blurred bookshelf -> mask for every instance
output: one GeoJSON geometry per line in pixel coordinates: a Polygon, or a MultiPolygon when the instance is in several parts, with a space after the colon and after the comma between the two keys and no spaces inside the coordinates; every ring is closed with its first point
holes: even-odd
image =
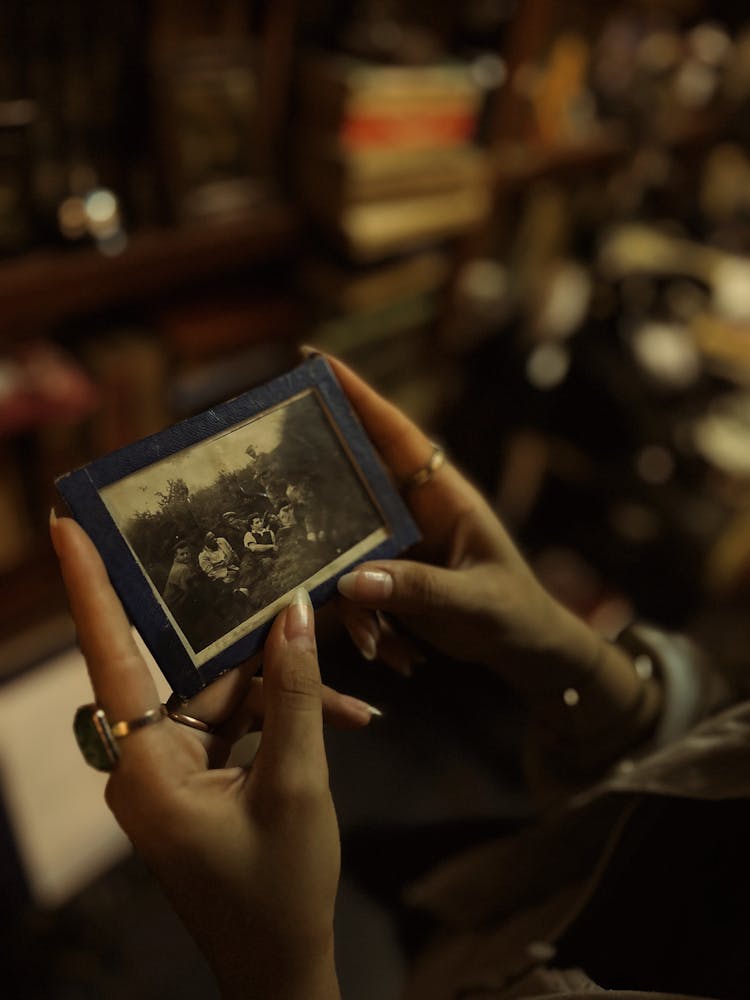
{"type": "Polygon", "coordinates": [[[709,595],[741,586],[743,563],[724,556],[730,523],[737,542],[745,474],[723,468],[696,430],[728,393],[745,391],[745,323],[740,280],[750,246],[742,177],[748,178],[749,30],[733,5],[686,2],[552,5],[545,0],[497,1],[437,10],[428,3],[225,0],[215,5],[158,0],[142,7],[116,0],[104,10],[91,0],[12,2],[0,12],[0,412],[0,648],[9,674],[71,636],[45,528],[54,475],[281,372],[295,362],[296,343],[309,342],[341,355],[448,445],[497,503],[529,553],[555,582],[564,577],[578,611],[589,607],[575,591],[584,577],[622,598],[621,605],[682,625],[709,595]],[[678,389],[648,367],[645,333],[666,324],[694,362],[695,377],[678,389]],[[672,545],[685,556],[676,575],[669,572],[672,545]],[[636,578],[643,570],[653,583],[645,598],[636,578]],[[680,511],[666,528],[665,497],[680,511]]]}
{"type": "MultiPolygon", "coordinates": [[[[117,859],[103,847],[96,813],[69,809],[84,773],[64,721],[71,706],[89,697],[80,657],[67,650],[76,640],[46,526],[56,475],[279,374],[296,363],[299,342],[336,352],[422,424],[486,493],[548,589],[608,636],[634,616],[694,633],[747,686],[750,532],[750,14],[725,0],[617,0],[613,3],[489,0],[440,5],[422,0],[171,0],[4,0],[0,5],[0,683],[8,727],[3,769],[27,795],[71,894],[117,859]],[[49,782],[56,783],[70,841],[60,837],[49,782]],[[27,753],[43,718],[48,738],[27,753]]],[[[114,980],[132,995],[164,995],[163,982],[180,982],[183,995],[205,996],[209,987],[182,944],[157,956],[143,980],[142,933],[133,949],[133,976],[115,960],[106,939],[86,930],[129,899],[126,878],[100,884],[99,908],[75,910],[72,928],[21,885],[28,825],[0,830],[8,890],[1,916],[11,935],[9,976],[27,982],[30,956],[49,957],[36,971],[40,996],[105,995],[114,980]]],[[[0,804],[15,824],[17,804],[4,780],[0,804]]],[[[99,810],[99,781],[89,801],[99,810]]]]}
{"type": "Polygon", "coordinates": [[[0,321],[0,335],[11,337],[18,328],[39,328],[125,302],[142,300],[198,282],[208,282],[216,277],[289,254],[299,230],[299,221],[288,205],[278,203],[256,211],[251,218],[229,223],[196,225],[137,232],[117,256],[105,256],[94,248],[29,252],[20,258],[0,261],[0,298],[3,303],[3,315],[0,321]]]}

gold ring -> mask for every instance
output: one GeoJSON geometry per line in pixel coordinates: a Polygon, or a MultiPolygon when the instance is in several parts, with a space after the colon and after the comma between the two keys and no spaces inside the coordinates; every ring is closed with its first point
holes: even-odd
{"type": "Polygon", "coordinates": [[[437,471],[444,465],[446,458],[445,451],[438,444],[433,444],[433,450],[426,464],[418,469],[404,480],[402,488],[406,491],[419,487],[429,482],[437,471]]]}
{"type": "Polygon", "coordinates": [[[133,720],[127,721],[122,721],[110,725],[111,734],[119,739],[123,738],[133,732],[152,724],[159,722],[167,713],[166,707],[161,704],[158,708],[150,709],[141,716],[133,720]]]}
{"type": "Polygon", "coordinates": [[[149,710],[136,719],[110,724],[103,709],[95,704],[83,705],[77,710],[74,721],[74,732],[77,742],[86,762],[98,770],[107,771],[113,770],[120,757],[118,741],[138,730],[159,722],[168,714],[164,705],[149,710]]]}
{"type": "Polygon", "coordinates": [[[209,724],[204,721],[189,715],[176,711],[167,711],[168,717],[175,722],[200,731],[210,734],[215,733],[215,727],[209,724]]]}

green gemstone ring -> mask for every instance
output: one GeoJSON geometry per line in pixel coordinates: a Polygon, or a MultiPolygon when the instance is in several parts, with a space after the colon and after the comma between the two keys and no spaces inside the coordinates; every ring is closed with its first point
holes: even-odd
{"type": "Polygon", "coordinates": [[[164,705],[151,709],[135,720],[110,724],[103,709],[94,703],[80,706],[75,714],[73,727],[76,740],[83,757],[89,765],[98,770],[108,772],[113,770],[120,757],[120,750],[118,740],[141,728],[161,721],[168,713],[164,705]]]}

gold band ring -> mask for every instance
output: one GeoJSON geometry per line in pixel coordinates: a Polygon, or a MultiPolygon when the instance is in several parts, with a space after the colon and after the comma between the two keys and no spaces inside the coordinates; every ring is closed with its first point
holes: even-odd
{"type": "Polygon", "coordinates": [[[215,734],[215,727],[209,724],[204,721],[189,715],[176,711],[168,711],[164,705],[166,713],[171,720],[182,725],[210,734],[215,734]]]}
{"type": "Polygon", "coordinates": [[[434,475],[444,464],[446,460],[445,452],[441,446],[433,443],[433,450],[426,464],[418,469],[403,481],[402,490],[407,491],[422,486],[431,480],[434,475]]]}

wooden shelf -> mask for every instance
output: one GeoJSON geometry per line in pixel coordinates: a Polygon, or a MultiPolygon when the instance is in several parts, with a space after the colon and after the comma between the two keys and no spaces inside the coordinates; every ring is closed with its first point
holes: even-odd
{"type": "MultiPolygon", "coordinates": [[[[523,142],[504,142],[497,145],[492,152],[495,182],[499,189],[512,189],[542,177],[589,168],[597,168],[614,162],[636,149],[641,142],[647,144],[648,138],[639,139],[628,136],[622,129],[604,128],[584,141],[554,148],[546,148],[523,142]]],[[[681,123],[672,123],[671,127],[661,130],[658,138],[650,141],[673,151],[687,151],[693,147],[701,147],[710,142],[724,131],[729,112],[723,108],[707,113],[690,115],[688,120],[681,123]]]]}
{"type": "MultiPolygon", "coordinates": [[[[135,233],[124,251],[116,257],[106,257],[94,248],[34,251],[25,256],[0,262],[0,342],[49,328],[65,319],[84,315],[119,303],[142,300],[185,286],[282,258],[295,250],[298,225],[293,210],[283,205],[271,203],[246,220],[224,224],[211,224],[135,233]]],[[[22,565],[0,575],[3,605],[0,611],[0,653],[11,665],[0,669],[0,684],[9,670],[19,668],[26,662],[13,645],[14,637],[23,634],[22,648],[44,654],[61,642],[59,626],[46,628],[51,623],[65,622],[66,601],[57,563],[48,541],[43,534],[22,565]],[[29,636],[38,636],[39,642],[30,642],[29,636]]]]}
{"type": "Polygon", "coordinates": [[[552,149],[537,148],[530,144],[518,143],[502,143],[493,152],[495,180],[500,188],[521,186],[535,179],[568,170],[575,170],[617,160],[628,148],[626,141],[621,134],[605,134],[586,141],[552,149]]]}
{"type": "Polygon", "coordinates": [[[124,251],[111,258],[92,248],[82,249],[37,251],[0,263],[0,300],[4,304],[0,321],[0,339],[39,329],[69,317],[84,314],[127,300],[137,300],[195,281],[285,255],[293,249],[298,226],[293,211],[280,203],[260,208],[252,218],[226,224],[209,224],[143,232],[133,235],[124,251]]]}

